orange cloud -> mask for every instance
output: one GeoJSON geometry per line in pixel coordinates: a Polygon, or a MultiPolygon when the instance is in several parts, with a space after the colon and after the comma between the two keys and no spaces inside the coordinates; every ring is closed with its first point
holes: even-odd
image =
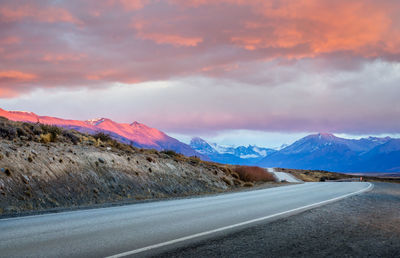
{"type": "Polygon", "coordinates": [[[142,81],[137,78],[135,78],[131,76],[124,74],[119,71],[115,70],[103,70],[105,71],[100,71],[93,73],[89,74],[85,76],[87,80],[96,81],[111,81],[132,84],[141,82],[142,81]]]}
{"type": "Polygon", "coordinates": [[[0,71],[0,81],[15,81],[22,82],[31,81],[35,79],[37,79],[37,77],[35,74],[20,72],[22,71],[11,70],[7,70],[9,71],[0,71]]]}
{"type": "Polygon", "coordinates": [[[124,7],[125,10],[130,11],[142,9],[149,1],[150,0],[108,0],[108,3],[112,5],[118,4],[124,7]]]}
{"type": "Polygon", "coordinates": [[[134,21],[131,26],[137,31],[137,35],[142,39],[150,40],[155,42],[158,44],[167,44],[179,47],[183,46],[188,47],[195,47],[200,43],[204,40],[200,37],[183,36],[173,32],[168,33],[162,32],[162,33],[157,31],[164,30],[169,30],[166,28],[154,28],[150,26],[153,23],[146,21],[134,21]]]}
{"type": "Polygon", "coordinates": [[[69,54],[45,54],[42,59],[44,61],[53,63],[68,62],[68,61],[73,62],[79,61],[88,56],[85,54],[79,54],[75,55],[69,54]]]}
{"type": "Polygon", "coordinates": [[[26,5],[16,6],[13,7],[9,6],[4,6],[0,7],[0,20],[7,21],[5,22],[18,21],[26,18],[30,18],[40,22],[45,22],[49,23],[62,22],[72,23],[78,25],[82,25],[82,22],[66,10],[61,8],[55,7],[50,7],[42,8],[27,4],[26,5]]]}
{"type": "Polygon", "coordinates": [[[316,0],[290,1],[286,0],[276,1],[232,1],[226,0],[225,2],[248,6],[261,16],[257,18],[249,18],[245,23],[245,28],[231,35],[232,42],[237,45],[248,50],[262,49],[271,47],[276,48],[290,48],[300,45],[309,45],[309,52],[306,56],[312,57],[316,54],[350,50],[366,56],[373,56],[377,53],[370,53],[370,48],[379,45],[387,50],[395,50],[391,44],[395,40],[397,46],[399,42],[393,34],[399,35],[398,29],[392,27],[394,17],[390,15],[389,7],[378,2],[362,1],[322,1],[316,0]]]}
{"type": "Polygon", "coordinates": [[[141,38],[151,40],[157,43],[158,44],[168,44],[173,45],[178,47],[182,46],[189,47],[194,47],[196,46],[203,41],[203,39],[199,37],[188,37],[177,35],[173,35],[157,33],[151,33],[147,34],[141,33],[140,36],[141,38]]]}

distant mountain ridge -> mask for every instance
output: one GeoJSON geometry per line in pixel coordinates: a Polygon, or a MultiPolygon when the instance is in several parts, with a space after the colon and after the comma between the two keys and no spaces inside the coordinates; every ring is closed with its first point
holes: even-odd
{"type": "Polygon", "coordinates": [[[190,143],[191,147],[198,152],[209,157],[213,161],[221,163],[229,164],[246,165],[251,165],[256,163],[268,155],[272,153],[276,152],[276,150],[255,146],[240,146],[236,147],[228,146],[222,146],[215,143],[210,143],[198,137],[193,137],[190,143]]]}
{"type": "Polygon", "coordinates": [[[118,123],[106,118],[101,118],[84,121],[76,120],[70,120],[47,116],[39,116],[32,112],[12,111],[7,111],[0,108],[0,115],[14,121],[35,122],[54,125],[87,133],[103,132],[122,142],[141,148],[152,148],[158,150],[173,150],[187,156],[197,156],[205,160],[211,160],[219,163],[245,165],[255,165],[263,167],[279,167],[303,169],[317,169],[338,172],[400,172],[400,139],[371,137],[363,138],[358,140],[341,138],[329,133],[321,133],[309,135],[289,145],[277,150],[255,146],[242,146],[236,147],[219,145],[214,143],[209,143],[198,137],[193,138],[189,145],[181,142],[156,129],[137,122],[129,123],[118,123]]]}
{"type": "Polygon", "coordinates": [[[400,139],[395,139],[388,137],[382,138],[372,137],[364,138],[357,140],[340,138],[328,133],[320,133],[307,136],[284,148],[266,157],[258,162],[257,165],[265,167],[279,167],[303,169],[317,169],[341,172],[400,172],[400,139]]]}
{"type": "Polygon", "coordinates": [[[124,123],[118,123],[106,118],[102,118],[84,121],[76,120],[68,120],[54,117],[44,116],[40,116],[32,112],[14,111],[7,111],[0,108],[0,115],[14,121],[19,121],[36,123],[37,122],[54,125],[70,129],[74,129],[81,132],[88,133],[92,133],[103,132],[122,142],[141,148],[152,148],[158,150],[173,150],[188,156],[199,156],[207,160],[208,158],[200,154],[194,150],[188,145],[179,141],[156,129],[137,122],[134,122],[130,124],[124,123]]]}

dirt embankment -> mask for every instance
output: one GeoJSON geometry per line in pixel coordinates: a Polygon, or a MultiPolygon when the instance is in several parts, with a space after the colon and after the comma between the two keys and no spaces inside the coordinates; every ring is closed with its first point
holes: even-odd
{"type": "Polygon", "coordinates": [[[13,122],[0,118],[0,216],[16,214],[26,211],[76,207],[116,202],[132,202],[137,200],[176,197],[219,192],[241,187],[251,187],[261,181],[270,181],[269,174],[263,178],[258,177],[254,180],[241,170],[234,171],[238,168],[209,162],[205,162],[195,157],[186,157],[171,151],[158,152],[154,150],[138,149],[128,145],[122,144],[102,134],[92,136],[44,125],[13,122]]]}

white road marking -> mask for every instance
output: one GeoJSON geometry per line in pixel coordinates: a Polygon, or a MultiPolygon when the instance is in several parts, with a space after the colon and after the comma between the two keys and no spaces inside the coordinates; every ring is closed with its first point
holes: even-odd
{"type": "Polygon", "coordinates": [[[308,205],[300,207],[286,211],[270,215],[254,219],[231,225],[211,230],[203,232],[172,240],[153,245],[152,245],[137,249],[121,253],[106,257],[107,258],[115,258],[124,257],[136,254],[158,248],[177,243],[196,238],[208,235],[230,229],[246,225],[257,222],[276,217],[290,213],[310,208],[315,207],[331,202],[335,201],[354,195],[370,190],[373,186],[373,184],[369,183],[368,187],[352,193],[347,194],[327,200],[308,205]]]}

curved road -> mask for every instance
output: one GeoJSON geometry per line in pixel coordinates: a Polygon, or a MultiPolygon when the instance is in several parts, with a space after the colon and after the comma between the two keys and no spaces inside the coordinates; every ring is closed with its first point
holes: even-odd
{"type": "Polygon", "coordinates": [[[303,181],[299,179],[288,173],[283,172],[279,172],[274,169],[276,168],[267,168],[267,171],[275,175],[276,178],[278,182],[285,181],[293,183],[299,183],[303,182],[303,181]]]}
{"type": "Polygon", "coordinates": [[[181,246],[188,242],[206,238],[213,235],[242,228],[255,223],[263,223],[337,200],[372,189],[373,184],[362,182],[336,182],[334,183],[308,183],[244,192],[232,193],[206,197],[145,203],[125,206],[86,210],[0,220],[0,257],[105,257],[109,256],[120,257],[135,255],[145,255],[167,247],[181,246]]]}

